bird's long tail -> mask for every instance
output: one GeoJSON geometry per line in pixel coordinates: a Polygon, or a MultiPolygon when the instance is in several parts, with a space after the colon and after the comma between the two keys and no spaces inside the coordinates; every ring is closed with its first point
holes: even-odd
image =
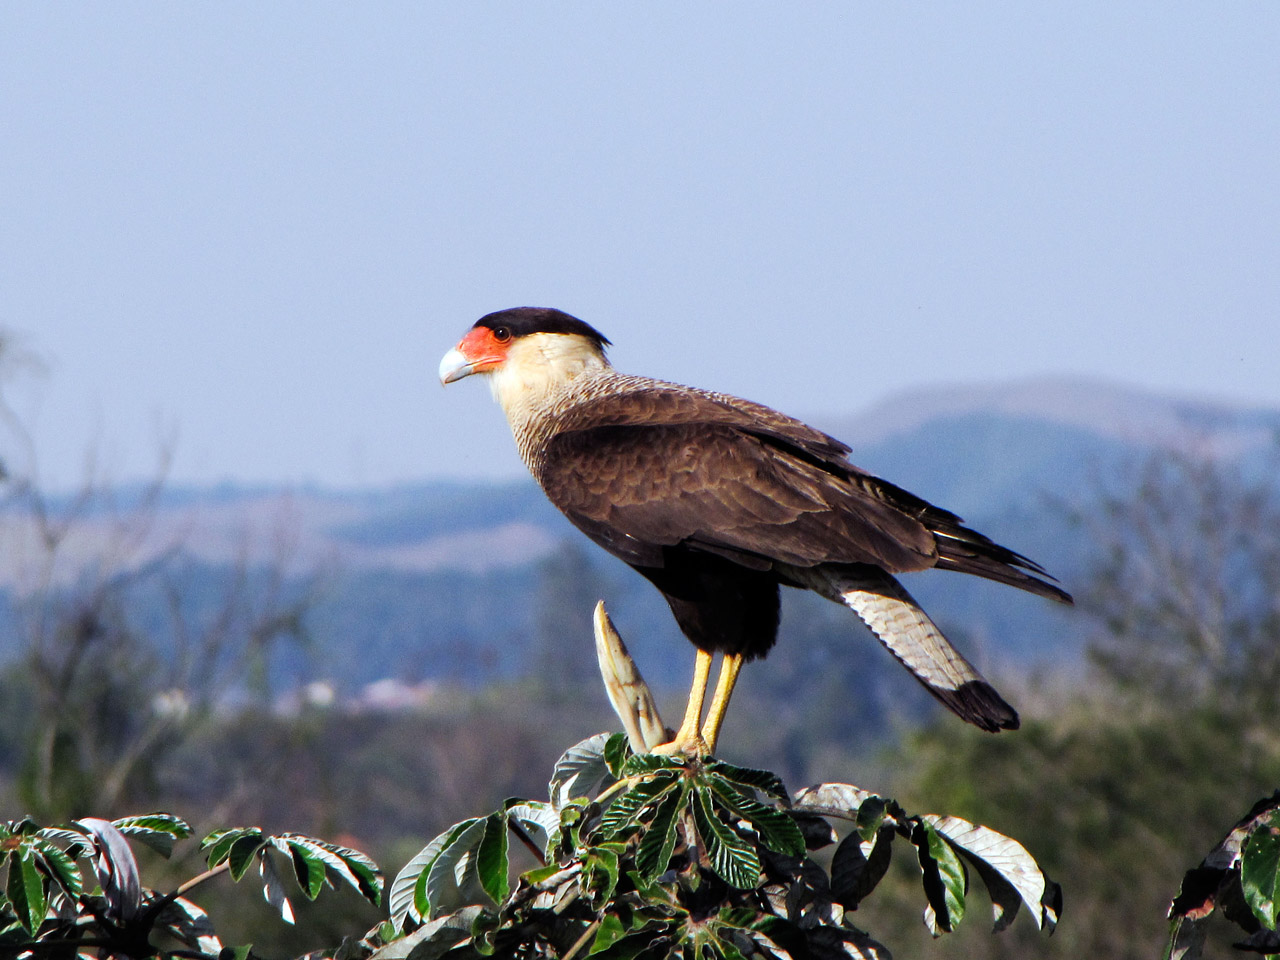
{"type": "Polygon", "coordinates": [[[826,565],[809,568],[788,568],[784,574],[826,598],[850,607],[889,651],[939,700],[959,717],[989,732],[1020,727],[1017,713],[945,637],[906,590],[891,575],[875,567],[856,565],[826,565]]]}

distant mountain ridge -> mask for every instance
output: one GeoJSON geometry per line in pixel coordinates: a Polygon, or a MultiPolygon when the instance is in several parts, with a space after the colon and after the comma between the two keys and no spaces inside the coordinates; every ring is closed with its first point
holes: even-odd
{"type": "Polygon", "coordinates": [[[977,414],[1056,424],[1135,445],[1182,445],[1199,437],[1212,437],[1238,451],[1259,443],[1269,443],[1280,431],[1280,410],[1251,406],[1224,400],[1167,395],[1109,381],[1079,377],[1047,376],[995,383],[942,386],[897,394],[854,416],[839,415],[826,419],[827,429],[851,444],[878,443],[918,428],[931,421],[977,414]]]}

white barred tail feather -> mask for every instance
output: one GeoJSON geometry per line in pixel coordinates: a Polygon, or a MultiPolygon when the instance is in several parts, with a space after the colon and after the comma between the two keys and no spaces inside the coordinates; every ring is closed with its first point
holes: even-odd
{"type": "Polygon", "coordinates": [[[1020,722],[1017,713],[952,645],[899,581],[878,568],[861,565],[823,565],[810,568],[787,568],[786,575],[822,596],[851,608],[895,658],[905,666],[930,693],[961,718],[985,730],[1018,729],[1020,722]]]}

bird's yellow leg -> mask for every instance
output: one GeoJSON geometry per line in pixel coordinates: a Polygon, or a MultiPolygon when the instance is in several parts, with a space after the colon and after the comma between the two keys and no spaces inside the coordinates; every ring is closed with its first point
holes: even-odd
{"type": "Polygon", "coordinates": [[[654,747],[652,753],[672,755],[679,753],[707,753],[706,747],[699,733],[699,727],[706,690],[708,684],[712,659],[711,653],[698,649],[696,655],[694,675],[686,711],[681,727],[671,742],[654,747]]]}
{"type": "Polygon", "coordinates": [[[709,753],[714,751],[731,695],[744,660],[742,654],[726,654],[723,660],[716,688],[706,721],[702,728],[701,737],[709,753]]]}

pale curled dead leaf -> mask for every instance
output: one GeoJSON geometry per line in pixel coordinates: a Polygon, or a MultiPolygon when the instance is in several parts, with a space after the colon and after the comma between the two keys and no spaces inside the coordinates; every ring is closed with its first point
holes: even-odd
{"type": "Polygon", "coordinates": [[[613,707],[622,722],[632,749],[636,753],[649,753],[654,747],[669,741],[671,737],[661,720],[655,699],[605,609],[604,602],[600,601],[596,606],[593,619],[598,659],[606,690],[613,707]]]}

